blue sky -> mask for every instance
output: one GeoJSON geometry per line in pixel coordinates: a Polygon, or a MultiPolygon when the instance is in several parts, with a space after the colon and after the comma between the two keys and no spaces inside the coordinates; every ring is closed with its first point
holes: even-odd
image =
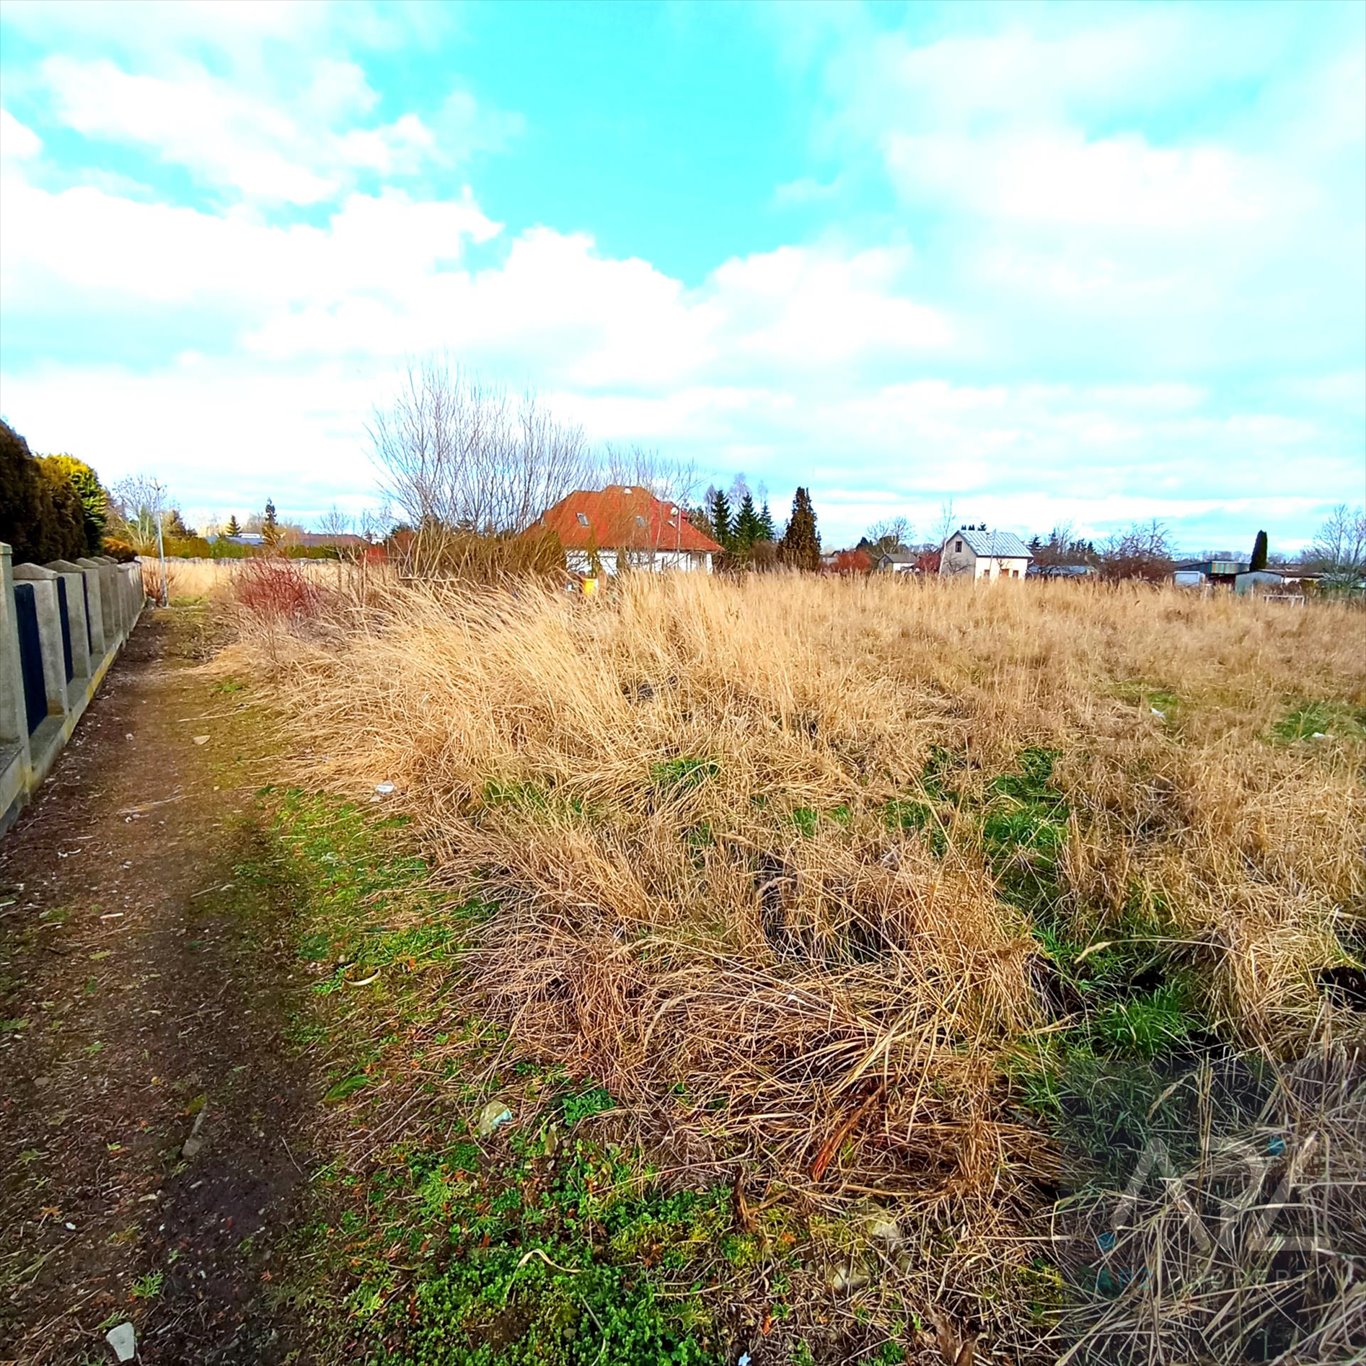
{"type": "Polygon", "coordinates": [[[795,484],[810,484],[827,544],[851,540],[878,517],[905,515],[923,537],[951,499],[957,516],[1029,534],[1063,520],[1096,537],[1134,519],[1163,518],[1183,547],[1242,547],[1262,525],[1284,549],[1308,540],[1330,506],[1366,498],[1366,6],[1357,3],[1162,5],[705,5],[36,4],[8,0],[0,14],[0,408],[36,449],[80,453],[110,481],[134,471],[158,474],[195,519],[276,506],[303,522],[377,501],[364,424],[408,357],[439,349],[488,378],[535,387],[597,442],[641,443],[719,483],[741,470],[785,505],[795,484]]]}

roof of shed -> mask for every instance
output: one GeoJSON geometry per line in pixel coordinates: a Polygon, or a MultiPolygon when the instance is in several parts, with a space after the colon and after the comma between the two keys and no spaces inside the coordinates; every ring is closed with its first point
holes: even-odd
{"type": "Polygon", "coordinates": [[[977,556],[993,558],[1032,558],[1029,548],[1017,535],[1008,532],[969,528],[961,528],[949,536],[946,540],[962,539],[977,556]]]}
{"type": "Polygon", "coordinates": [[[641,486],[611,485],[601,490],[576,490],[542,514],[526,534],[554,531],[565,550],[678,550],[699,553],[720,553],[723,547],[692,525],[687,515],[677,504],[660,500],[641,486]]]}

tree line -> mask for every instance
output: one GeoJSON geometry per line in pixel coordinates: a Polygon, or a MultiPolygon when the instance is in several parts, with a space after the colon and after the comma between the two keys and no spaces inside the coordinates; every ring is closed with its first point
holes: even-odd
{"type": "MultiPolygon", "coordinates": [[[[70,454],[34,454],[25,438],[6,422],[0,421],[0,539],[11,546],[15,563],[40,563],[105,554],[121,560],[154,555],[163,547],[167,556],[217,558],[249,555],[253,548],[225,541],[212,526],[204,536],[188,523],[164,484],[149,476],[131,476],[106,487],[91,465],[70,454]]],[[[304,547],[296,543],[303,528],[279,520],[273,502],[268,499],[263,513],[247,519],[247,527],[260,532],[265,548],[285,554],[314,558],[330,558],[336,553],[325,546],[304,547]]],[[[225,534],[241,534],[235,515],[229,521],[225,534]]]]}
{"type": "Polygon", "coordinates": [[[742,473],[736,476],[729,491],[709,486],[701,503],[688,512],[689,522],[720,545],[723,552],[717,568],[723,571],[767,570],[780,566],[810,570],[820,567],[821,543],[813,504],[807,487],[797,487],[789,516],[781,535],[777,531],[768,498],[761,488],[757,502],[742,473]]]}
{"type": "Polygon", "coordinates": [[[92,468],[70,454],[34,455],[25,439],[6,422],[0,422],[0,539],[11,545],[15,562],[43,563],[56,559],[70,559],[101,554],[111,499],[92,468]]]}

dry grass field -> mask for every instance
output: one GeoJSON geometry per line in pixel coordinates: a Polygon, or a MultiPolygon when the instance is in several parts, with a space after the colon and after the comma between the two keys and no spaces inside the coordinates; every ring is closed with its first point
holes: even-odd
{"type": "MultiPolygon", "coordinates": [[[[941,1360],[1329,1361],[1366,1350],[1366,1299],[1357,1270],[1366,1251],[1366,1130],[1360,1062],[1366,923],[1366,684],[1361,613],[1324,603],[1302,608],[1133,587],[828,580],[776,575],[738,579],[632,576],[595,601],[525,590],[472,595],[385,587],[361,603],[324,585],[297,605],[248,604],[236,660],[269,676],[312,783],[366,800],[384,782],[449,905],[472,897],[489,910],[461,928],[459,1009],[496,1027],[511,1056],[538,1060],[610,1096],[619,1137],[672,1189],[735,1182],[741,1214],[770,1208],[803,1221],[793,1320],[764,1327],[767,1360],[941,1360]]],[[[729,1292],[742,1307],[764,1291],[755,1273],[729,1292]]]]}

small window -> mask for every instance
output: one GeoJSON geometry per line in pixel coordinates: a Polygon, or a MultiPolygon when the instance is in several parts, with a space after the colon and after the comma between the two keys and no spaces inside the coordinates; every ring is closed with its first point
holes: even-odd
{"type": "Polygon", "coordinates": [[[636,523],[639,527],[643,527],[646,525],[644,516],[638,514],[635,518],[636,523]]]}
{"type": "Polygon", "coordinates": [[[963,548],[963,544],[961,540],[957,540],[955,543],[955,553],[961,553],[963,548]]]}
{"type": "Polygon", "coordinates": [[[580,511],[577,515],[577,519],[580,525],[586,527],[590,524],[587,515],[580,511]]]}
{"type": "Polygon", "coordinates": [[[633,494],[633,487],[627,486],[623,490],[626,495],[630,495],[633,494]]]}

